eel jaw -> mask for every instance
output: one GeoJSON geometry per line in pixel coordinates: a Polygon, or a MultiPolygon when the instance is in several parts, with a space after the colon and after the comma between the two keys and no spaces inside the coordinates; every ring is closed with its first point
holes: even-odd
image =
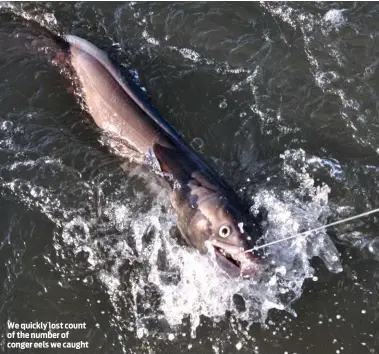
{"type": "Polygon", "coordinates": [[[250,252],[244,253],[245,249],[244,248],[228,244],[214,239],[211,243],[214,249],[219,265],[228,273],[233,276],[243,276],[252,275],[256,273],[258,268],[257,259],[250,252]]]}

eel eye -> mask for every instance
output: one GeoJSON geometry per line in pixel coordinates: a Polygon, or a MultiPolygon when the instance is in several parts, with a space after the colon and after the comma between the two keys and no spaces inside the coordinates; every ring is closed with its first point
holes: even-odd
{"type": "Polygon", "coordinates": [[[226,225],[224,225],[220,227],[219,232],[219,236],[224,237],[222,238],[226,238],[230,235],[231,231],[230,227],[226,225]]]}

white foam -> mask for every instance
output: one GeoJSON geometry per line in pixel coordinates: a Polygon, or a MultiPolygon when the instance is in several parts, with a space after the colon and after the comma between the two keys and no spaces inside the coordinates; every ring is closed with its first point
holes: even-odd
{"type": "Polygon", "coordinates": [[[157,46],[160,44],[160,41],[152,36],[151,36],[145,29],[142,33],[143,38],[149,43],[157,46]]]}
{"type": "Polygon", "coordinates": [[[342,26],[346,21],[345,17],[343,15],[344,9],[331,9],[324,15],[323,20],[326,22],[330,23],[332,26],[337,27],[337,28],[342,26]]]}
{"type": "Polygon", "coordinates": [[[193,50],[186,48],[181,48],[180,50],[179,48],[179,53],[184,57],[182,58],[188,59],[194,62],[197,62],[201,59],[200,54],[193,50]]]}

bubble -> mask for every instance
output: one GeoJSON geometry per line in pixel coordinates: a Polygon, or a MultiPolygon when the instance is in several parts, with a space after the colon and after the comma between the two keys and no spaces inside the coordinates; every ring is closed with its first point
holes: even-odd
{"type": "Polygon", "coordinates": [[[14,124],[12,123],[14,122],[8,121],[3,121],[2,123],[1,121],[0,129],[4,131],[11,130],[14,124]]]}
{"type": "Polygon", "coordinates": [[[220,103],[219,106],[222,110],[223,109],[227,108],[228,105],[226,101],[224,101],[220,103]]]}
{"type": "Polygon", "coordinates": [[[337,73],[333,71],[329,71],[325,72],[317,71],[315,75],[315,80],[319,87],[323,88],[324,89],[328,87],[332,82],[336,81],[339,77],[337,73]]]}
{"type": "Polygon", "coordinates": [[[197,137],[196,137],[192,140],[191,145],[195,150],[201,150],[203,148],[204,144],[203,140],[201,138],[197,137]]]}

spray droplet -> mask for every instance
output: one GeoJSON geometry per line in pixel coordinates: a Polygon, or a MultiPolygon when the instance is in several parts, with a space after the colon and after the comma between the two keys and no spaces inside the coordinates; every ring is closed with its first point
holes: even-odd
{"type": "Polygon", "coordinates": [[[374,238],[369,244],[368,249],[372,254],[379,255],[379,237],[374,238]]]}

